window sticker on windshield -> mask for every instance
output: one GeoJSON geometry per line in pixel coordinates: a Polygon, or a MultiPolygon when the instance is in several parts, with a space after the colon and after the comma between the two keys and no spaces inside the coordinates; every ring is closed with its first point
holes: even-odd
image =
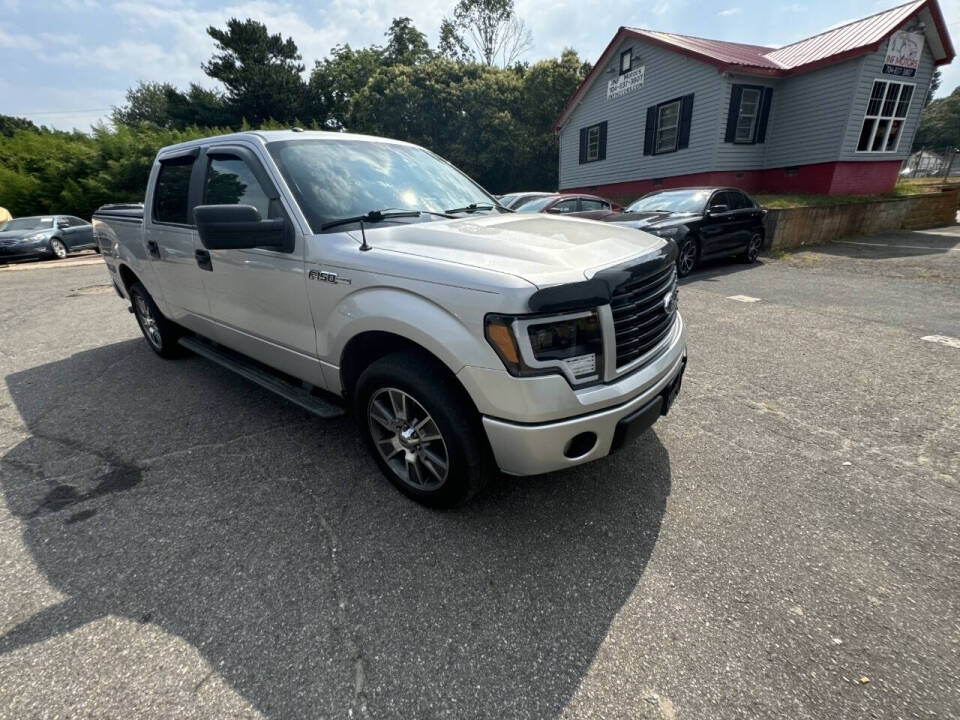
{"type": "Polygon", "coordinates": [[[39,219],[43,222],[49,222],[53,221],[53,217],[42,217],[39,219]]]}

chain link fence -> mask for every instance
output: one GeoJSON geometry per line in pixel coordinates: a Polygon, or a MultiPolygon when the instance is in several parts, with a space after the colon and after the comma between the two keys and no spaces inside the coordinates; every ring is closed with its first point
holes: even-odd
{"type": "Polygon", "coordinates": [[[900,174],[900,178],[960,178],[960,150],[952,147],[942,148],[929,148],[925,147],[915,151],[904,160],[900,174]]]}

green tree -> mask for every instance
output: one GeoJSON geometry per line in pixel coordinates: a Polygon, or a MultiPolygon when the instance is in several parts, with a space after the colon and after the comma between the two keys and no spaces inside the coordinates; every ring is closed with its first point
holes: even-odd
{"type": "Polygon", "coordinates": [[[0,114],[0,135],[11,136],[16,130],[27,130],[35,132],[40,131],[33,122],[26,118],[4,115],[0,114]]]}
{"type": "Polygon", "coordinates": [[[388,39],[387,44],[383,50],[383,62],[388,65],[415,65],[430,60],[434,54],[430,48],[425,34],[416,29],[410,17],[400,17],[393,19],[390,27],[385,34],[388,39]]]}
{"type": "Polygon", "coordinates": [[[960,148],[960,87],[956,87],[949,96],[932,101],[923,111],[918,129],[914,141],[914,148],[926,147],[940,149],[947,147],[954,148],[960,148]]]}
{"type": "Polygon", "coordinates": [[[328,128],[343,128],[348,121],[352,100],[363,88],[378,69],[383,66],[383,50],[376,46],[358,49],[353,48],[348,44],[332,48],[330,57],[316,62],[309,81],[310,94],[315,111],[312,117],[323,117],[328,128]]]}
{"type": "Polygon", "coordinates": [[[257,124],[271,118],[284,122],[291,123],[308,111],[306,86],[301,75],[304,69],[298,49],[292,38],[284,38],[279,34],[270,35],[265,25],[252,19],[241,20],[231,17],[225,30],[210,26],[206,31],[216,42],[218,52],[202,65],[204,72],[224,85],[228,104],[232,112],[231,124],[238,124],[241,119],[257,124]]]}

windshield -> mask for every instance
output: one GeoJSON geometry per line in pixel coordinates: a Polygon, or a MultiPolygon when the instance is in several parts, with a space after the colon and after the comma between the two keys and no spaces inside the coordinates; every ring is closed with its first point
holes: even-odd
{"type": "Polygon", "coordinates": [[[423,148],[392,143],[360,140],[318,140],[306,139],[268,143],[267,147],[314,231],[318,233],[324,223],[365,214],[373,210],[421,210],[439,213],[476,204],[497,207],[497,201],[459,170],[423,148]]]}
{"type": "Polygon", "coordinates": [[[557,198],[554,196],[547,196],[538,198],[525,202],[514,209],[518,212],[539,212],[548,205],[552,203],[557,198]]]}
{"type": "Polygon", "coordinates": [[[703,211],[710,194],[710,190],[699,189],[695,190],[688,190],[666,191],[648,195],[634,202],[627,208],[626,212],[641,212],[664,211],[679,213],[699,213],[703,211]]]}
{"type": "Polygon", "coordinates": [[[38,230],[52,228],[54,217],[44,216],[46,217],[25,217],[13,219],[7,222],[3,229],[5,231],[30,230],[38,230]]]}

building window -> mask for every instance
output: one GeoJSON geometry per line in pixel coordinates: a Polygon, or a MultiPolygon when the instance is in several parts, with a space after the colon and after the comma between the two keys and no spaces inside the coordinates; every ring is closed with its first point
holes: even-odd
{"type": "Polygon", "coordinates": [[[655,152],[658,154],[677,150],[677,138],[680,114],[680,100],[664,104],[658,107],[656,142],[655,152]]]}
{"type": "Polygon", "coordinates": [[[632,67],[632,49],[629,49],[622,52],[620,56],[620,65],[619,74],[622,75],[631,71],[632,67]]]}
{"type": "Polygon", "coordinates": [[[740,144],[756,144],[764,142],[766,130],[772,98],[773,89],[764,86],[734,84],[731,88],[730,101],[725,138],[725,142],[740,144]]]}
{"type": "Polygon", "coordinates": [[[759,88],[746,88],[742,91],[738,120],[735,133],[735,143],[752,143],[754,139],[762,94],[759,88]]]}
{"type": "Polygon", "coordinates": [[[911,84],[878,80],[874,82],[861,130],[857,148],[857,152],[896,152],[915,86],[911,84]]]}
{"type": "Polygon", "coordinates": [[[581,164],[591,162],[605,160],[606,146],[607,122],[605,121],[598,124],[580,129],[580,156],[579,161],[581,164]]]}
{"type": "Polygon", "coordinates": [[[644,143],[644,155],[667,153],[688,148],[694,95],[690,94],[686,96],[661,103],[647,109],[644,143]]]}

